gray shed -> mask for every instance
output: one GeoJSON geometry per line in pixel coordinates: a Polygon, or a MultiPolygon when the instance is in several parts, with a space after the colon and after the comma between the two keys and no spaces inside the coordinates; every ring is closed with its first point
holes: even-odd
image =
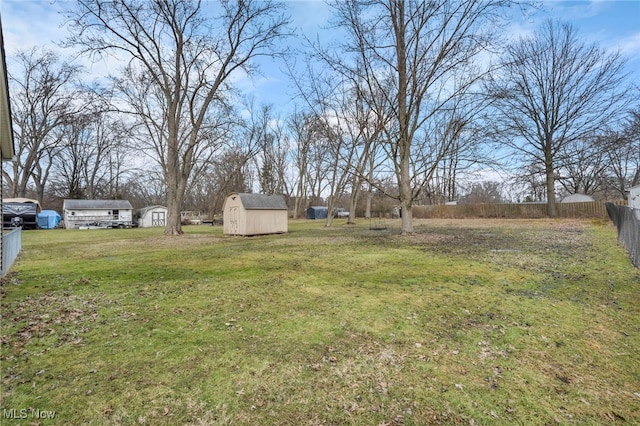
{"type": "Polygon", "coordinates": [[[248,193],[232,193],[226,197],[223,208],[223,233],[229,235],[242,235],[246,236],[288,232],[288,208],[284,196],[280,195],[250,194],[248,193]]]}
{"type": "Polygon", "coordinates": [[[132,224],[133,209],[128,200],[86,200],[66,199],[63,203],[63,215],[64,225],[66,229],[123,227],[130,227],[132,224]]]}
{"type": "Polygon", "coordinates": [[[309,219],[326,219],[328,216],[328,208],[324,206],[312,206],[307,209],[306,214],[306,218],[309,219]]]}

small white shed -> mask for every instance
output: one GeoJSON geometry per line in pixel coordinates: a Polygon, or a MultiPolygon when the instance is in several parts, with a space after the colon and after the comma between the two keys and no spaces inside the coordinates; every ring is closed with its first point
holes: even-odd
{"type": "Polygon", "coordinates": [[[637,186],[631,187],[628,191],[628,206],[633,210],[637,217],[640,221],[640,185],[635,185],[637,186]]]}
{"type": "Polygon", "coordinates": [[[288,232],[288,208],[284,196],[280,195],[250,194],[248,193],[232,193],[226,197],[223,208],[223,233],[229,235],[242,235],[246,236],[279,233],[284,233],[288,232]]]}
{"type": "Polygon", "coordinates": [[[631,187],[628,191],[628,204],[631,208],[640,210],[640,185],[636,185],[638,186],[631,187]]]}
{"type": "Polygon", "coordinates": [[[168,215],[168,209],[163,206],[155,205],[146,207],[137,211],[138,221],[138,227],[162,227],[166,226],[166,219],[168,215]]]}
{"type": "Polygon", "coordinates": [[[577,193],[566,196],[562,199],[561,203],[575,203],[588,202],[592,202],[594,201],[593,197],[592,197],[588,195],[577,193]]]}
{"type": "Polygon", "coordinates": [[[71,229],[98,227],[102,228],[113,227],[128,227],[132,226],[133,209],[128,200],[88,200],[66,199],[63,203],[63,212],[64,228],[71,229]]]}

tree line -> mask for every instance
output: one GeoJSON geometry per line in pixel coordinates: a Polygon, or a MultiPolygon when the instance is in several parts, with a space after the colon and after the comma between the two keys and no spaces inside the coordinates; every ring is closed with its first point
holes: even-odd
{"type": "Polygon", "coordinates": [[[332,4],[332,25],[345,36],[331,44],[305,38],[303,51],[294,56],[284,48],[295,36],[284,4],[262,0],[208,2],[175,0],[79,0],[65,5],[70,34],[63,44],[90,58],[117,60],[123,65],[99,82],[87,82],[85,69],[41,46],[10,55],[9,78],[16,147],[16,160],[3,166],[4,192],[9,197],[31,196],[48,205],[66,198],[128,198],[136,208],[159,203],[170,210],[165,235],[181,235],[181,210],[198,210],[210,216],[220,212],[225,195],[235,191],[285,194],[296,217],[310,204],[326,203],[331,211],[338,201],[348,204],[352,222],[359,205],[370,215],[377,196],[391,199],[402,210],[402,234],[413,233],[412,204],[445,202],[497,193],[496,183],[470,184],[463,194],[464,180],[484,170],[507,170],[518,190],[518,201],[546,199],[553,217],[558,189],[623,198],[627,188],[640,183],[640,111],[637,86],[629,84],[623,55],[583,42],[577,30],[567,23],[546,20],[533,35],[505,41],[502,32],[512,10],[527,10],[528,4],[501,0],[438,0],[407,2],[400,0],[338,1],[332,4]],[[296,93],[295,107],[282,112],[273,105],[257,105],[233,85],[238,75],[256,75],[260,57],[282,58],[296,93]]]}

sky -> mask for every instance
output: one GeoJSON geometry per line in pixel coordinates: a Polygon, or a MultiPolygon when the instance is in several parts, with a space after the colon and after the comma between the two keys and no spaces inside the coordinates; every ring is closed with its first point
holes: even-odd
{"type": "MultiPolygon", "coordinates": [[[[539,24],[549,18],[558,19],[572,23],[586,43],[596,43],[602,48],[611,51],[619,50],[628,60],[627,67],[631,81],[640,82],[640,0],[611,1],[607,0],[569,1],[544,0],[540,10],[523,18],[515,14],[509,23],[506,36],[515,38],[532,34],[539,24]]],[[[0,10],[6,53],[9,57],[20,49],[28,50],[35,46],[43,46],[55,50],[62,50],[55,44],[65,38],[68,32],[63,24],[63,19],[59,12],[62,6],[60,0],[0,0],[0,10]]],[[[252,79],[237,77],[237,86],[254,95],[258,103],[271,103],[281,108],[291,105],[295,98],[294,90],[283,72],[284,64],[273,60],[262,61],[262,74],[252,79]]],[[[309,38],[335,36],[335,32],[326,30],[331,14],[330,9],[323,1],[313,0],[286,1],[295,28],[309,38]]],[[[92,64],[86,62],[87,69],[95,76],[104,75],[107,71],[104,63],[92,64]]],[[[72,56],[73,51],[64,51],[63,55],[72,56]]],[[[11,72],[11,62],[9,58],[8,67],[11,72]]]]}

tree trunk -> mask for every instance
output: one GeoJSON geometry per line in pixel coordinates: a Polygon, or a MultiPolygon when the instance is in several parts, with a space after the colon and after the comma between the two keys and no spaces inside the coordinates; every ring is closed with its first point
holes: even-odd
{"type": "MultiPolygon", "coordinates": [[[[168,167],[166,171],[165,179],[167,183],[167,205],[168,215],[164,233],[167,236],[178,236],[183,234],[181,219],[181,212],[184,195],[184,187],[180,185],[178,176],[179,172],[178,167],[168,167]]],[[[168,153],[169,163],[177,164],[175,145],[178,143],[174,141],[173,145],[169,145],[168,153]]]]}
{"type": "Polygon", "coordinates": [[[548,206],[548,217],[554,218],[558,216],[556,203],[555,192],[555,179],[553,165],[548,163],[545,167],[546,175],[547,202],[548,206]]]}
{"type": "Polygon", "coordinates": [[[399,158],[395,159],[398,181],[400,206],[402,210],[401,235],[409,235],[413,233],[413,228],[411,207],[412,203],[411,172],[410,167],[411,147],[409,107],[407,99],[408,87],[407,57],[405,35],[406,28],[404,19],[405,15],[404,1],[396,4],[396,9],[392,11],[392,21],[394,25],[396,44],[395,48],[397,63],[397,77],[398,85],[397,100],[398,104],[397,109],[399,129],[398,150],[399,158]]]}
{"type": "Polygon", "coordinates": [[[176,193],[168,187],[167,200],[167,208],[168,212],[164,235],[171,236],[178,236],[183,234],[181,223],[181,213],[180,215],[182,200],[180,200],[176,193]]]}
{"type": "Polygon", "coordinates": [[[411,200],[402,200],[400,205],[401,211],[400,210],[401,218],[401,235],[412,235],[414,231],[413,225],[412,210],[412,204],[411,200]]]}
{"type": "Polygon", "coordinates": [[[328,211],[327,214],[327,219],[325,225],[327,228],[332,226],[334,205],[334,196],[330,195],[328,199],[327,206],[328,211]]]}
{"type": "Polygon", "coordinates": [[[401,235],[411,235],[414,231],[412,217],[412,189],[410,183],[410,145],[409,141],[401,141],[400,152],[400,171],[401,175],[399,188],[400,194],[399,200],[402,211],[401,226],[401,235]]]}

